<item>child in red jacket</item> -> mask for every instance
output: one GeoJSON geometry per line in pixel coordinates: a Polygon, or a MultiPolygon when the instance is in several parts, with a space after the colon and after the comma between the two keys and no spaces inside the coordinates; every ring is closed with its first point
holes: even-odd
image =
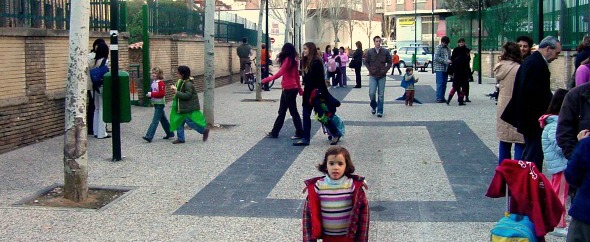
{"type": "Polygon", "coordinates": [[[146,94],[146,96],[151,98],[151,102],[155,109],[152,121],[147,131],[146,135],[142,138],[149,143],[152,141],[154,135],[159,122],[162,126],[167,135],[162,139],[169,139],[174,137],[174,133],[170,131],[170,124],[168,120],[164,111],[165,103],[165,98],[166,90],[163,73],[162,69],[158,67],[154,67],[152,70],[152,76],[151,91],[146,94]]]}
{"type": "Polygon", "coordinates": [[[317,166],[318,170],[327,175],[326,176],[313,178],[305,181],[306,187],[308,194],[303,210],[303,241],[316,241],[320,239],[325,242],[339,242],[368,241],[369,221],[369,211],[368,202],[363,189],[366,185],[363,177],[351,174],[356,170],[351,160],[349,152],[344,148],[340,146],[332,146],[326,152],[323,162],[317,166]]]}

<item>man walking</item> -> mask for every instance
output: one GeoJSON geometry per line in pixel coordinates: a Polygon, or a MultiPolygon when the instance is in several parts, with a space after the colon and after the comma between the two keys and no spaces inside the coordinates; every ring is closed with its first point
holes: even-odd
{"type": "Polygon", "coordinates": [[[435,50],[435,56],[434,63],[433,67],[436,74],[436,99],[437,103],[443,103],[446,101],[444,97],[446,90],[447,83],[448,77],[448,67],[452,62],[450,58],[451,56],[451,51],[448,47],[450,40],[448,36],[443,36],[441,40],[441,44],[438,45],[435,50]]]}
{"type": "Polygon", "coordinates": [[[542,171],[542,167],[544,158],[541,141],[542,130],[539,124],[538,120],[546,111],[553,96],[550,86],[550,74],[548,64],[557,58],[562,49],[561,45],[558,39],[552,36],[548,36],[541,41],[539,45],[539,49],[524,60],[517,72],[511,99],[501,117],[505,121],[516,127],[518,132],[524,135],[525,147],[523,153],[523,160],[534,162],[538,169],[542,171]]]}
{"type": "Polygon", "coordinates": [[[393,54],[392,61],[393,68],[392,69],[391,75],[395,75],[394,74],[396,67],[401,77],[402,73],[400,67],[400,59],[398,54],[397,56],[397,50],[395,50],[393,54]]]}
{"type": "Polygon", "coordinates": [[[391,56],[388,50],[381,48],[381,42],[382,40],[380,36],[375,36],[373,39],[375,47],[368,50],[365,61],[365,65],[369,72],[369,88],[370,104],[373,114],[377,113],[377,117],[382,117],[383,115],[384,92],[386,76],[391,65],[391,56]],[[377,102],[375,96],[378,91],[378,97],[377,102]]]}
{"type": "Polygon", "coordinates": [[[250,60],[251,48],[247,42],[247,38],[243,37],[245,38],[242,38],[242,43],[237,49],[237,54],[240,59],[240,82],[244,84],[245,76],[245,70],[247,63],[251,61],[250,60]]]}

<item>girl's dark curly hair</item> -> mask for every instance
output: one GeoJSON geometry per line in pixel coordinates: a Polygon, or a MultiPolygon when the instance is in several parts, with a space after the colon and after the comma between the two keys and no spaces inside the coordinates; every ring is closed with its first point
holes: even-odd
{"type": "Polygon", "coordinates": [[[291,60],[289,68],[293,67],[296,63],[297,53],[295,48],[293,44],[289,43],[285,43],[287,44],[284,44],[281,51],[278,56],[278,61],[281,66],[284,62],[285,62],[287,58],[291,60]]]}
{"type": "Polygon", "coordinates": [[[502,60],[508,60],[520,63],[522,62],[522,58],[519,45],[517,43],[513,42],[506,42],[502,47],[502,54],[499,59],[502,60]]]}
{"type": "Polygon", "coordinates": [[[338,146],[333,146],[327,149],[322,163],[317,165],[317,169],[321,172],[325,174],[329,173],[328,172],[327,167],[328,157],[332,155],[338,155],[340,154],[344,156],[346,165],[345,175],[349,177],[350,177],[350,175],[354,173],[355,169],[355,167],[352,162],[351,159],[349,151],[345,148],[337,145],[338,146]]]}

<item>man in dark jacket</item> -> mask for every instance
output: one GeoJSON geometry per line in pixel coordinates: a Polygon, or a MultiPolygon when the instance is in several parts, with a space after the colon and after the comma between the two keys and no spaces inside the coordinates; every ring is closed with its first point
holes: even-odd
{"type": "Polygon", "coordinates": [[[241,76],[240,82],[244,84],[245,76],[244,78],[245,73],[245,69],[248,62],[250,62],[251,48],[249,44],[247,43],[248,39],[244,37],[243,39],[242,37],[242,43],[237,49],[237,54],[240,59],[240,78],[241,76]]]}
{"type": "Polygon", "coordinates": [[[542,130],[538,122],[539,117],[545,113],[553,96],[550,87],[550,73],[548,65],[551,61],[557,59],[562,49],[560,42],[554,36],[548,36],[539,43],[539,49],[523,61],[516,75],[512,97],[501,117],[505,121],[516,127],[519,133],[523,134],[525,141],[525,148],[523,154],[523,160],[534,162],[541,171],[544,158],[542,149],[541,138],[542,130]]]}
{"type": "Polygon", "coordinates": [[[469,77],[471,74],[470,66],[469,66],[471,58],[470,55],[470,49],[466,47],[464,38],[460,38],[458,41],[458,47],[454,48],[451,56],[453,75],[453,83],[452,88],[446,101],[448,106],[455,92],[459,93],[458,94],[458,99],[459,105],[465,105],[464,98],[468,95],[469,83],[469,77]]]}
{"type": "Polygon", "coordinates": [[[590,130],[590,82],[574,88],[569,91],[565,96],[559,116],[556,137],[558,146],[562,148],[563,153],[566,158],[570,159],[573,151],[578,141],[577,136],[580,131],[585,130],[590,130]]]}
{"type": "Polygon", "coordinates": [[[382,40],[380,36],[375,36],[373,39],[375,47],[367,50],[365,65],[369,72],[369,88],[370,104],[373,114],[377,113],[377,117],[382,117],[383,115],[384,92],[386,76],[391,66],[391,56],[388,50],[381,47],[381,42],[382,40]],[[375,96],[378,91],[377,100],[375,96]]]}

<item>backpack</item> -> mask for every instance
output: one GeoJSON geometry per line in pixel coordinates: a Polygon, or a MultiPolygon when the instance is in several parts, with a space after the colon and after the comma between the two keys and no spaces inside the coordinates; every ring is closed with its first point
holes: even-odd
{"type": "Polygon", "coordinates": [[[328,57],[327,68],[328,72],[336,72],[337,68],[337,64],[335,58],[330,57],[329,59],[328,57]]]}
{"type": "Polygon", "coordinates": [[[99,67],[92,68],[90,71],[90,76],[94,90],[100,93],[99,89],[101,86],[102,88],[104,75],[108,72],[109,72],[109,69],[106,63],[107,58],[104,58],[99,67]]]}
{"type": "Polygon", "coordinates": [[[534,225],[527,216],[523,215],[514,214],[510,214],[502,218],[495,224],[491,231],[491,242],[537,242],[537,239],[535,235],[534,225]]]}

